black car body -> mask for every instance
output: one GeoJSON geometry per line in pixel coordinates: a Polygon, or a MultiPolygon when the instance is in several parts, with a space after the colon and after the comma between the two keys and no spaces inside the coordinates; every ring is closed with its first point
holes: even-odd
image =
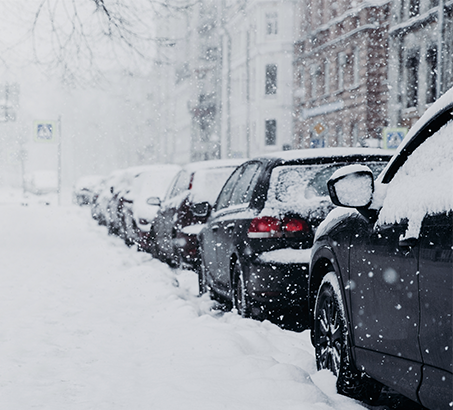
{"type": "Polygon", "coordinates": [[[411,130],[386,168],[375,182],[367,169],[340,170],[329,182],[332,199],[337,204],[350,207],[335,209],[318,229],[313,249],[310,267],[310,308],[313,312],[312,340],[316,350],[318,369],[328,368],[337,375],[337,388],[340,393],[371,401],[378,396],[381,383],[430,409],[447,409],[453,406],[452,322],[453,276],[453,88],[432,106],[411,130]]]}
{"type": "Polygon", "coordinates": [[[170,185],[165,198],[162,202],[150,228],[149,245],[145,247],[156,257],[167,262],[172,266],[178,267],[197,268],[199,263],[197,235],[206,219],[204,212],[200,212],[194,205],[202,202],[211,207],[225,182],[238,165],[242,164],[245,160],[231,159],[233,160],[216,160],[191,163],[184,166],[170,185]]]}
{"type": "Polygon", "coordinates": [[[316,228],[333,207],[327,192],[326,181],[335,170],[349,163],[367,163],[379,173],[392,155],[383,150],[360,148],[351,149],[339,148],[287,151],[248,161],[235,171],[222,190],[207,222],[199,236],[202,262],[200,272],[200,293],[209,291],[213,297],[227,302],[231,306],[236,306],[243,316],[264,317],[268,312],[293,306],[306,306],[300,301],[306,298],[308,283],[308,266],[311,248],[316,228]]]}

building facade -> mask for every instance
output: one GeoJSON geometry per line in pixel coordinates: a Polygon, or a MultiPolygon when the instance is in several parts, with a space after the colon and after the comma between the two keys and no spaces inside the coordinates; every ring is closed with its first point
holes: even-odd
{"type": "Polygon", "coordinates": [[[294,148],[307,148],[347,146],[377,146],[383,127],[388,126],[387,113],[388,92],[387,85],[388,34],[391,6],[390,1],[356,1],[310,0],[304,3],[302,14],[307,17],[302,20],[299,39],[295,45],[294,72],[294,148]]]}
{"type": "Polygon", "coordinates": [[[325,146],[387,146],[385,137],[387,130],[399,130],[401,138],[432,102],[453,85],[453,38],[452,1],[438,0],[396,0],[354,1],[309,0],[301,4],[302,16],[299,39],[295,44],[294,63],[294,148],[313,148],[325,146]]]}
{"type": "Polygon", "coordinates": [[[453,1],[435,0],[394,0],[391,21],[389,29],[389,69],[388,73],[389,91],[389,122],[391,126],[408,128],[422,115],[426,108],[447,90],[453,86],[453,1]]]}
{"type": "Polygon", "coordinates": [[[295,23],[298,18],[296,1],[275,1],[263,0],[245,1],[231,0],[223,4],[222,14],[224,23],[222,29],[222,56],[221,145],[221,157],[250,157],[269,152],[291,148],[292,143],[292,108],[293,46],[295,39],[295,23]]]}

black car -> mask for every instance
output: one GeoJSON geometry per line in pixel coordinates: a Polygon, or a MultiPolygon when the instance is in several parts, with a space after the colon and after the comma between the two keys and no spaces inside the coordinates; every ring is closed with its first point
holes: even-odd
{"type": "Polygon", "coordinates": [[[190,163],[184,166],[178,173],[170,185],[164,200],[159,205],[159,209],[152,223],[148,239],[149,243],[146,247],[152,255],[174,267],[192,268],[197,269],[199,263],[197,235],[206,219],[203,209],[199,209],[196,205],[202,203],[211,206],[225,182],[231,174],[244,160],[231,159],[227,160],[215,160],[190,163]]]}
{"type": "Polygon", "coordinates": [[[226,302],[227,306],[236,307],[241,315],[262,318],[281,310],[297,311],[307,303],[301,303],[308,291],[308,264],[314,236],[317,227],[333,207],[328,195],[326,181],[338,168],[351,163],[367,163],[378,175],[392,155],[383,150],[362,148],[329,148],[291,151],[275,153],[270,156],[249,160],[235,171],[224,186],[205,226],[199,235],[201,260],[199,275],[200,293],[209,292],[213,298],[226,302]]]}
{"type": "Polygon", "coordinates": [[[383,384],[429,409],[447,409],[453,407],[453,348],[452,343],[453,285],[453,88],[429,108],[411,130],[386,168],[374,183],[372,173],[364,167],[339,170],[329,181],[329,190],[334,203],[348,208],[336,208],[317,230],[310,266],[310,308],[313,312],[312,336],[318,369],[330,369],[337,377],[337,391],[370,403],[377,398],[383,384]]]}

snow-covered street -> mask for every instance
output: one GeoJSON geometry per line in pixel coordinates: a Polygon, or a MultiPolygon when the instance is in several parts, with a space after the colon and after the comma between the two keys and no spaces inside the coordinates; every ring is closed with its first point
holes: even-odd
{"type": "Polygon", "coordinates": [[[326,371],[317,372],[308,332],[299,333],[284,331],[269,322],[259,322],[241,318],[236,314],[216,311],[207,297],[197,298],[197,278],[192,271],[174,271],[150,256],[127,248],[120,239],[108,236],[105,228],[97,225],[90,217],[89,210],[72,206],[55,206],[4,204],[0,205],[1,292],[0,297],[0,408],[11,410],[44,409],[97,409],[179,409],[358,409],[363,407],[335,393],[333,377],[326,371]]]}

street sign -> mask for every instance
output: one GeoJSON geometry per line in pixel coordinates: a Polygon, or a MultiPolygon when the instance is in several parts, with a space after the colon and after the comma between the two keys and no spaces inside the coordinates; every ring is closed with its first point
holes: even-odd
{"type": "Polygon", "coordinates": [[[58,138],[57,134],[57,130],[55,121],[49,120],[38,120],[34,122],[34,141],[40,143],[56,143],[58,138]]]}
{"type": "Polygon", "coordinates": [[[314,126],[313,130],[314,128],[314,131],[318,134],[316,135],[321,135],[326,129],[326,128],[322,123],[318,123],[314,126]]]}
{"type": "Polygon", "coordinates": [[[386,149],[396,149],[402,141],[406,135],[409,129],[405,128],[384,128],[383,133],[383,148],[386,149]]]}

